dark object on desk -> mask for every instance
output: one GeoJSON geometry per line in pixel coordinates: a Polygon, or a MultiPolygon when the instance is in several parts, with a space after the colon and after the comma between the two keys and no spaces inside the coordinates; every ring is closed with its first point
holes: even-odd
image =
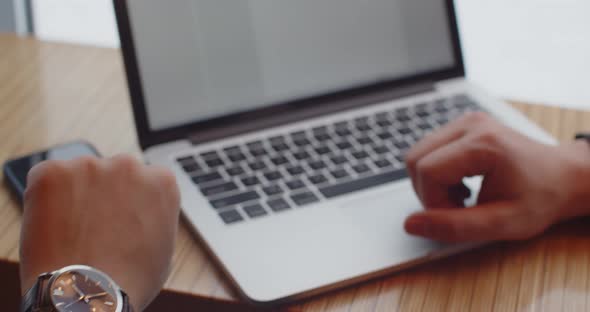
{"type": "MultiPolygon", "coordinates": [[[[217,301],[209,299],[202,299],[186,294],[168,291],[162,291],[150,306],[144,311],[149,312],[156,312],[173,311],[178,312],[209,311],[258,311],[246,305],[234,303],[217,301]]],[[[0,281],[0,291],[3,300],[2,305],[3,311],[19,311],[21,298],[18,264],[13,262],[0,261],[0,275],[2,278],[0,281]]]]}
{"type": "Polygon", "coordinates": [[[575,139],[578,140],[584,140],[588,142],[590,145],[590,132],[586,132],[588,133],[580,133],[576,134],[575,139]]]}
{"type": "Polygon", "coordinates": [[[27,175],[31,168],[42,161],[49,160],[66,160],[84,156],[90,156],[101,157],[96,148],[89,143],[81,141],[60,145],[22,157],[7,161],[4,165],[3,170],[7,185],[22,205],[24,192],[26,188],[26,183],[27,175]]]}

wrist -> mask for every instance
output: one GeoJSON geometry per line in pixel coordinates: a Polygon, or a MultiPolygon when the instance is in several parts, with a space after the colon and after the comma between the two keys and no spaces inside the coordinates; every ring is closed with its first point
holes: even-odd
{"type": "Polygon", "coordinates": [[[562,220],[590,215],[590,146],[588,142],[580,140],[569,144],[565,147],[567,155],[564,165],[566,168],[566,178],[568,182],[562,187],[567,188],[567,199],[565,205],[562,210],[562,220]]]}

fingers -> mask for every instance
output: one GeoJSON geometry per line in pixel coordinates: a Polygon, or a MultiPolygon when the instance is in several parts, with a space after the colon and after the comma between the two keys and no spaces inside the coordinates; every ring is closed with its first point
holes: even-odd
{"type": "Polygon", "coordinates": [[[442,209],[430,210],[414,214],[405,221],[405,228],[408,233],[439,241],[452,243],[471,242],[483,242],[503,240],[524,240],[536,235],[544,229],[546,223],[541,220],[531,220],[531,216],[526,213],[527,209],[522,209],[511,202],[497,202],[464,209],[442,209]]]}
{"type": "Polygon", "coordinates": [[[462,182],[463,178],[478,175],[485,175],[491,173],[496,163],[496,155],[493,150],[486,146],[478,144],[466,137],[460,140],[444,146],[425,156],[417,162],[414,168],[415,174],[414,183],[416,191],[424,206],[429,209],[436,208],[450,208],[457,207],[457,203],[456,192],[464,196],[468,195],[462,182]]]}
{"type": "Polygon", "coordinates": [[[475,126],[482,123],[490,118],[488,116],[482,113],[468,113],[451,123],[443,127],[437,131],[427,136],[419,142],[410,150],[406,156],[406,160],[408,171],[411,177],[414,188],[418,192],[416,183],[417,177],[416,168],[417,164],[421,159],[440,148],[452,143],[464,137],[469,130],[475,126]]]}

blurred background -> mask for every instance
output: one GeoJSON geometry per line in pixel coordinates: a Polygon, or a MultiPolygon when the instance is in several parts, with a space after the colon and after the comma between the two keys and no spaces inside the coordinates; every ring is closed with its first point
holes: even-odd
{"type": "MultiPolygon", "coordinates": [[[[509,99],[542,104],[590,110],[590,17],[590,0],[456,0],[468,75],[471,79],[495,95],[509,99]]],[[[118,48],[118,37],[111,0],[0,0],[0,31],[17,31],[24,34],[31,32],[40,39],[118,48]]]]}

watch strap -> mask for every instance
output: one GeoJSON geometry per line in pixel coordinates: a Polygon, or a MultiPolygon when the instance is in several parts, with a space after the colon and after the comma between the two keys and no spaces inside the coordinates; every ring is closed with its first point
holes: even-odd
{"type": "Polygon", "coordinates": [[[125,292],[121,290],[122,302],[123,300],[122,312],[134,312],[134,310],[129,301],[129,297],[128,296],[125,292]]]}
{"type": "Polygon", "coordinates": [[[48,283],[52,275],[50,274],[43,274],[38,277],[36,283],[32,287],[24,296],[21,305],[21,312],[52,312],[55,310],[53,308],[49,308],[46,302],[48,299],[47,295],[48,293],[46,290],[48,283]]]}

